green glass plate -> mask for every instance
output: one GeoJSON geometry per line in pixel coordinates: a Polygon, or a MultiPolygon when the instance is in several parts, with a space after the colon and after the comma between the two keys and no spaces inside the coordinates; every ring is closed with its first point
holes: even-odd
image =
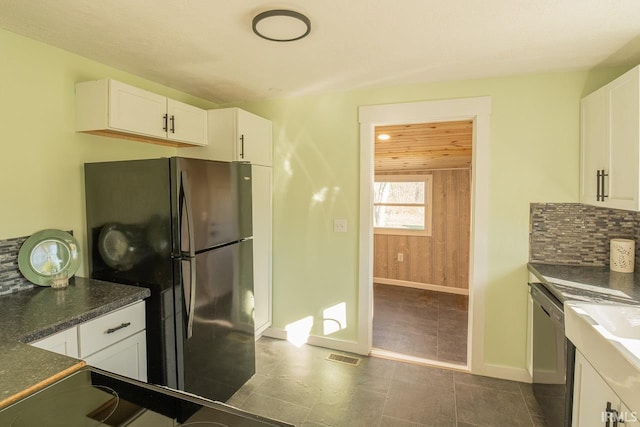
{"type": "Polygon", "coordinates": [[[26,240],[20,249],[18,257],[18,265],[21,272],[30,282],[40,286],[51,286],[52,276],[59,272],[65,271],[70,279],[77,271],[81,263],[79,246],[76,239],[69,233],[61,230],[47,229],[35,233],[26,240]]]}

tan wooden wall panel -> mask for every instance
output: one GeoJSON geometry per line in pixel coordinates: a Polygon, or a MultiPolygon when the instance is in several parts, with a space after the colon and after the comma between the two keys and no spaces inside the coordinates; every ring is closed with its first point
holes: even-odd
{"type": "Polygon", "coordinates": [[[456,283],[465,285],[460,287],[468,288],[469,274],[469,248],[470,244],[471,196],[471,182],[470,173],[466,174],[456,174],[458,196],[457,199],[456,209],[459,215],[458,221],[466,226],[458,228],[457,252],[459,269],[457,270],[456,283]]]}
{"type": "MultiPolygon", "coordinates": [[[[412,278],[412,281],[418,281],[423,283],[427,283],[426,278],[427,269],[425,267],[424,263],[419,262],[411,262],[410,269],[409,277],[412,278]]],[[[418,238],[414,238],[408,239],[409,249],[408,247],[409,254],[414,253],[418,253],[421,251],[427,251],[426,238],[424,237],[420,237],[418,238]]],[[[407,257],[412,261],[411,257],[407,257]]]]}
{"type": "Polygon", "coordinates": [[[376,277],[467,289],[468,285],[470,224],[470,170],[441,170],[429,172],[433,175],[433,236],[412,236],[374,235],[374,276],[376,277]],[[404,262],[397,261],[397,253],[404,253],[404,262]]]}
{"type": "Polygon", "coordinates": [[[387,247],[387,240],[385,235],[380,235],[376,234],[374,237],[374,248],[378,248],[378,250],[374,252],[374,277],[388,277],[388,263],[387,256],[388,252],[387,247]]]}

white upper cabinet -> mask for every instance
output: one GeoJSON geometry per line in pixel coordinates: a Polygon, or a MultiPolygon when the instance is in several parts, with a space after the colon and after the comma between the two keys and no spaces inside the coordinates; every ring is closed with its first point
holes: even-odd
{"type": "Polygon", "coordinates": [[[205,110],[138,88],[110,79],[77,83],[75,98],[76,131],[178,146],[195,145],[203,146],[207,144],[207,116],[205,110]]]}
{"type": "Polygon", "coordinates": [[[181,156],[189,156],[224,161],[245,161],[255,165],[272,166],[272,122],[266,119],[238,108],[209,109],[207,126],[208,130],[208,145],[205,150],[198,148],[188,148],[180,149],[178,153],[181,156]]]}
{"type": "Polygon", "coordinates": [[[607,145],[603,143],[606,139],[607,129],[608,126],[606,122],[607,115],[606,108],[606,89],[602,88],[584,98],[581,103],[581,185],[580,200],[584,203],[595,204],[599,196],[601,182],[598,182],[599,176],[598,171],[601,171],[608,162],[608,154],[607,145]]]}
{"type": "Polygon", "coordinates": [[[605,207],[640,211],[640,66],[631,70],[583,99],[581,105],[581,177],[580,202],[605,207]]]}
{"type": "Polygon", "coordinates": [[[172,99],[167,99],[168,131],[169,135],[168,139],[201,146],[207,146],[207,111],[172,99]]]}
{"type": "Polygon", "coordinates": [[[235,148],[235,159],[240,161],[244,160],[254,164],[266,166],[272,166],[272,143],[271,139],[272,131],[272,122],[243,110],[235,108],[234,110],[236,123],[235,130],[236,133],[235,138],[236,143],[235,148]]]}
{"type": "MultiPolygon", "coordinates": [[[[107,98],[108,112],[106,123],[99,115],[91,115],[91,119],[96,120],[101,119],[101,123],[95,123],[98,125],[104,123],[103,127],[109,128],[114,130],[161,138],[166,138],[165,119],[167,112],[167,98],[147,91],[112,80],[103,80],[96,82],[89,82],[78,84],[76,90],[77,101],[85,103],[85,110],[76,105],[77,119],[83,118],[84,114],[88,115],[92,111],[90,107],[98,108],[103,106],[91,104],[98,100],[98,97],[89,95],[91,99],[83,97],[85,88],[92,86],[88,91],[92,92],[98,88],[101,92],[108,90],[107,98]]],[[[87,131],[86,127],[77,130],[87,131]]],[[[90,124],[88,130],[93,130],[90,124]]],[[[78,128],[82,127],[78,121],[78,128]]],[[[100,99],[101,104],[105,99],[100,99]]]]}

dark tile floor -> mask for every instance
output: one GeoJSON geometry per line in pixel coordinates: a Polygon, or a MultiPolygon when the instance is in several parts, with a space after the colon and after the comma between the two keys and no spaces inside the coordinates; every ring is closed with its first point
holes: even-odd
{"type": "Polygon", "coordinates": [[[352,355],[362,359],[358,367],[326,360],[332,350],[306,345],[298,348],[286,341],[262,338],[256,344],[257,374],[229,400],[229,404],[254,413],[282,420],[301,427],[327,426],[364,427],[380,426],[387,427],[421,426],[464,427],[474,426],[509,427],[538,427],[544,425],[529,384],[513,382],[377,358],[352,355]]]}
{"type": "Polygon", "coordinates": [[[467,353],[467,334],[468,300],[467,296],[390,285],[374,284],[373,347],[426,359],[466,365],[467,353]]]}

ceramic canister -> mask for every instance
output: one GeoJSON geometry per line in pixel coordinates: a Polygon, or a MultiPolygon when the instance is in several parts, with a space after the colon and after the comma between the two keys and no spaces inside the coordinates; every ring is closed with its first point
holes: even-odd
{"type": "Polygon", "coordinates": [[[635,241],[630,239],[610,239],[610,271],[629,273],[634,272],[635,252],[635,241]]]}

